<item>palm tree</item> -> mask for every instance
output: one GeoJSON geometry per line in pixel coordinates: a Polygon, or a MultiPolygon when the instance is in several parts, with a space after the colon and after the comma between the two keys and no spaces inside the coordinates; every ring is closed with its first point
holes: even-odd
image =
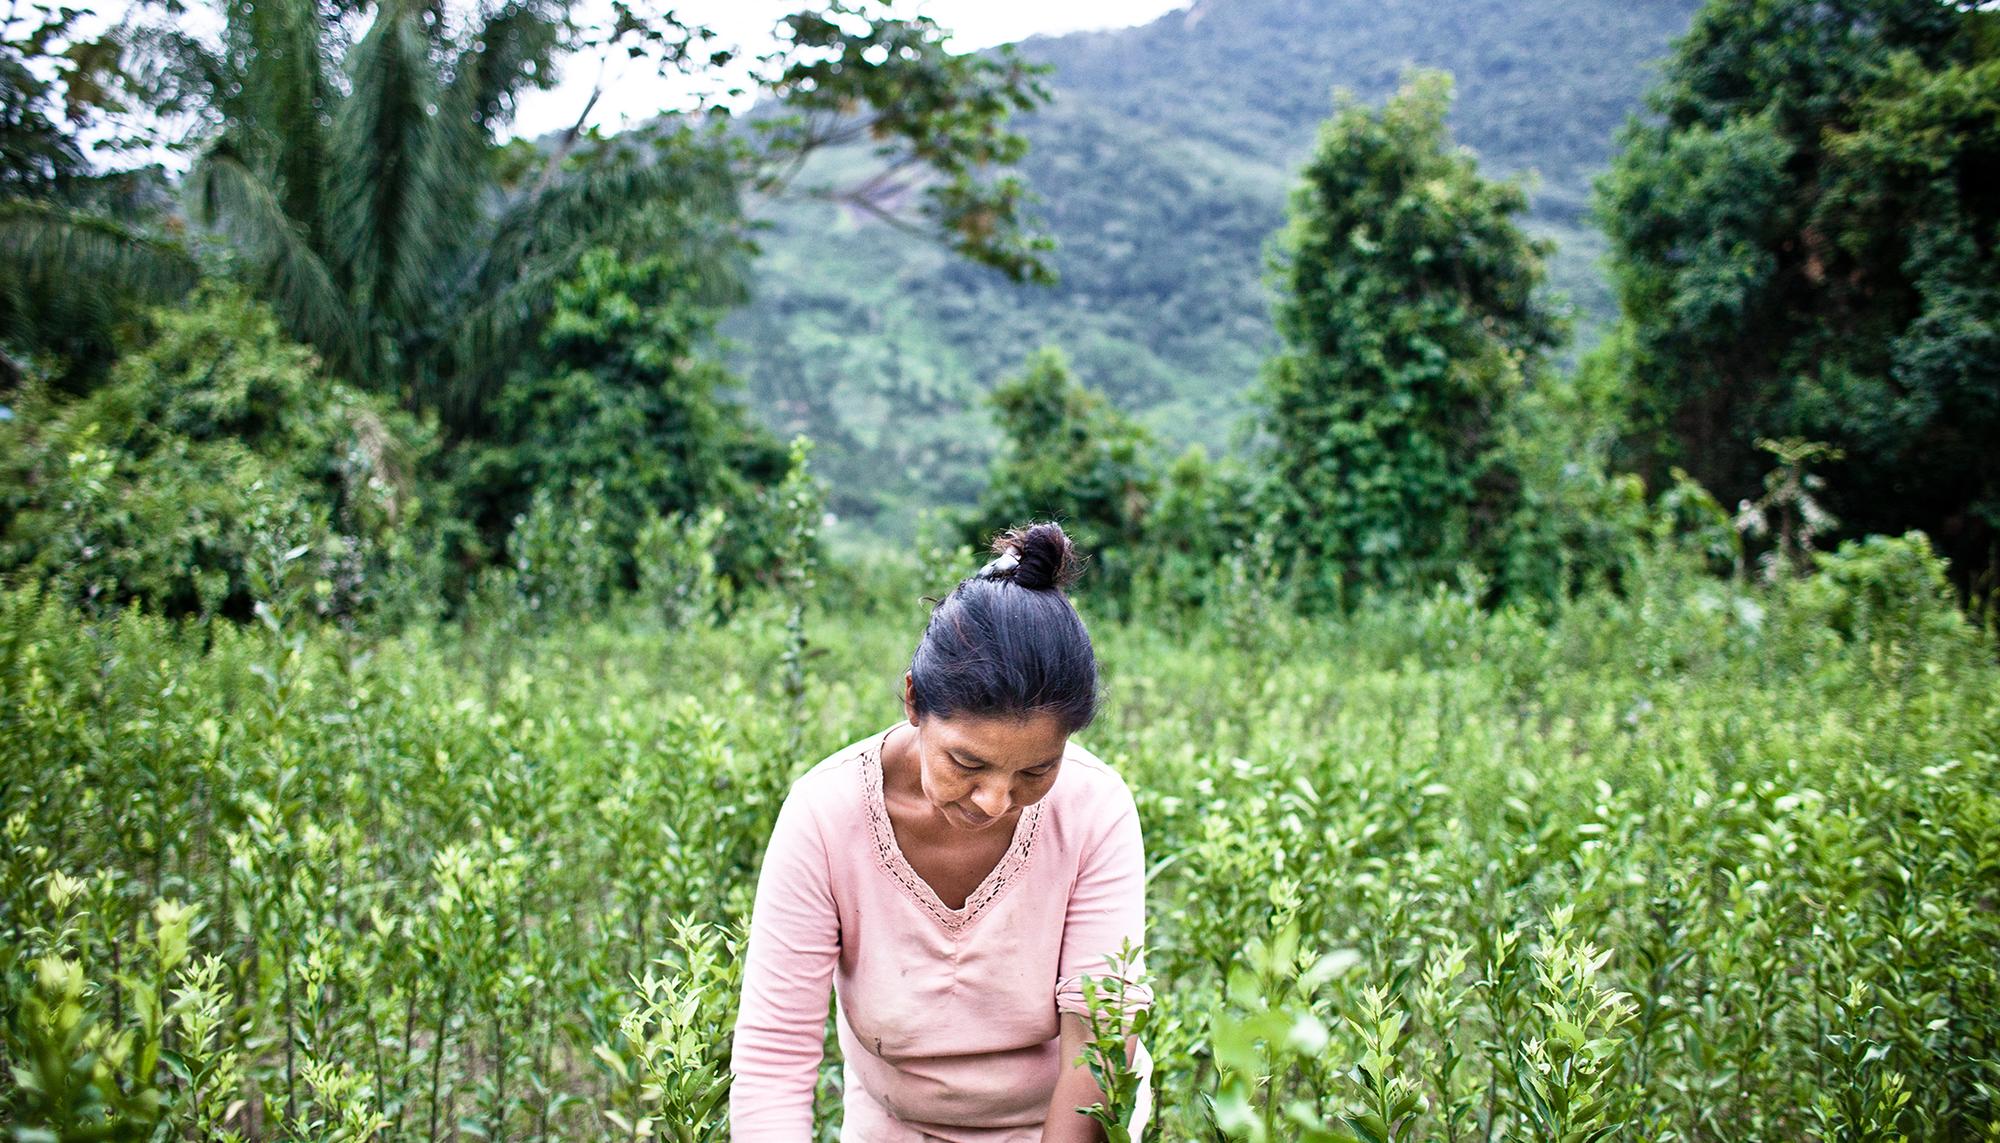
{"type": "MultiPolygon", "coordinates": [[[[290,331],[357,384],[391,393],[412,408],[437,410],[456,435],[476,435],[507,369],[537,337],[555,290],[591,249],[673,249],[714,293],[736,294],[744,243],[736,188],[771,191],[815,148],[866,139],[893,177],[865,182],[853,197],[906,198],[923,188],[929,221],[962,252],[1018,278],[1043,277],[1045,241],[1023,233],[1019,181],[981,173],[1016,161],[1024,144],[1000,124],[1045,95],[1017,59],[950,56],[940,29],[926,19],[869,18],[862,32],[828,14],[855,10],[840,3],[787,18],[798,59],[780,60],[760,83],[797,108],[744,131],[676,115],[602,141],[575,126],[527,166],[512,161],[525,145],[497,143],[522,91],[551,81],[554,57],[575,43],[569,0],[501,0],[453,22],[438,0],[231,0],[219,49],[179,40],[178,66],[211,125],[185,184],[188,217],[222,241],[227,268],[273,306],[290,331]]],[[[30,216],[0,203],[0,285],[10,262],[50,275],[115,272],[168,289],[193,269],[193,256],[174,236],[122,231],[80,250],[79,216],[30,216]]],[[[624,36],[678,66],[699,68],[706,30],[666,14],[650,25],[619,4],[618,37],[624,36]]]]}
{"type": "MultiPolygon", "coordinates": [[[[14,389],[28,372],[9,348],[31,346],[63,363],[64,381],[86,380],[100,374],[114,352],[108,329],[130,300],[160,301],[184,293],[197,275],[192,253],[172,236],[135,221],[136,205],[163,198],[159,172],[140,170],[109,177],[96,176],[79,138],[134,102],[152,102],[152,86],[124,66],[129,30],[118,25],[88,37],[78,32],[80,8],[11,4],[0,15],[0,391],[14,389]]],[[[139,141],[113,132],[121,143],[139,141]]]]}
{"type": "Polygon", "coordinates": [[[437,5],[419,0],[382,0],[358,42],[343,42],[354,13],[309,0],[257,0],[232,6],[222,52],[214,58],[213,101],[223,124],[189,173],[190,213],[222,234],[243,257],[242,271],[300,338],[317,347],[334,367],[365,385],[395,392],[408,406],[436,408],[453,429],[476,432],[486,400],[537,327],[559,282],[593,247],[675,239],[716,252],[704,276],[724,281],[734,192],[722,149],[689,124],[664,124],[643,141],[625,137],[576,162],[572,130],[531,176],[511,185],[498,172],[496,135],[519,92],[548,75],[568,6],[560,0],[518,0],[479,13],[464,29],[450,30],[437,5]]]}

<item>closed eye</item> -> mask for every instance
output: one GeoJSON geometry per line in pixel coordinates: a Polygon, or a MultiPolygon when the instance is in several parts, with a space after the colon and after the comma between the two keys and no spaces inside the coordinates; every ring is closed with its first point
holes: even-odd
{"type": "MultiPolygon", "coordinates": [[[[1055,769],[1055,764],[1038,768],[1019,771],[1016,776],[1037,780],[1048,777],[1055,769]]],[[[961,770],[967,772],[981,772],[986,769],[985,765],[968,763],[955,756],[950,756],[953,763],[961,770]]]]}

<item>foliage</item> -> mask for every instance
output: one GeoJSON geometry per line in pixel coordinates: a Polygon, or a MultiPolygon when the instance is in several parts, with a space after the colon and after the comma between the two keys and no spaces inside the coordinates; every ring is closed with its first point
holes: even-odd
{"type": "MultiPolygon", "coordinates": [[[[1009,114],[1033,110],[1048,97],[1035,77],[1045,70],[1026,63],[1007,45],[986,56],[954,53],[945,44],[946,31],[925,15],[902,20],[871,12],[866,0],[833,0],[820,10],[804,9],[780,22],[788,42],[777,58],[783,69],[764,83],[784,99],[785,113],[759,119],[755,127],[771,153],[793,161],[820,148],[864,142],[882,164],[860,183],[843,189],[819,188],[816,192],[893,225],[909,226],[896,211],[896,200],[915,196],[923,201],[919,213],[947,236],[952,249],[1010,280],[1046,284],[1054,279],[1046,260],[1054,241],[1024,228],[1027,187],[1017,175],[1005,172],[1026,155],[1027,139],[1003,127],[1009,114]]],[[[760,181],[767,188],[777,180],[768,174],[760,181]]]]}
{"type": "MultiPolygon", "coordinates": [[[[1515,398],[1508,415],[1497,427],[1500,452],[1519,483],[1511,516],[1503,526],[1504,546],[1493,577],[1501,593],[1522,601],[1554,599],[1593,586],[1616,585],[1630,574],[1656,523],[1674,512],[1672,506],[1649,502],[1642,479],[1617,467],[1624,392],[1617,375],[1598,361],[1588,361],[1572,375],[1545,370],[1515,398]]],[[[1671,487],[1662,497],[1677,495],[1671,487]]]]}
{"type": "Polygon", "coordinates": [[[1258,607],[1258,585],[1245,579],[1273,579],[1278,571],[1273,553],[1257,551],[1260,544],[1267,546],[1271,533],[1258,527],[1255,480],[1246,466],[1230,457],[1213,462],[1199,445],[1190,447],[1171,462],[1157,478],[1158,492],[1145,521],[1145,552],[1133,590],[1133,614],[1149,613],[1165,619],[1177,611],[1258,607]]]}
{"type": "MultiPolygon", "coordinates": [[[[559,285],[538,354],[514,373],[498,396],[488,439],[460,450],[459,500],[490,546],[498,548],[537,494],[558,503],[579,485],[595,481],[601,510],[590,514],[600,542],[614,555],[606,586],[634,587],[642,573],[633,554],[650,519],[697,516],[712,506],[749,525],[755,499],[785,473],[784,449],[725,394],[733,380],[704,353],[717,313],[704,298],[698,270],[667,253],[628,259],[602,248],[586,256],[573,276],[559,285]]],[[[748,539],[726,546],[718,560],[723,573],[740,580],[760,566],[748,539]]]]}
{"type": "Polygon", "coordinates": [[[668,518],[652,514],[641,524],[633,552],[638,574],[637,597],[650,603],[656,614],[670,630],[705,621],[729,606],[731,583],[719,577],[716,553],[727,519],[721,508],[711,508],[699,515],[668,518]]]}
{"type": "Polygon", "coordinates": [[[1031,145],[1019,168],[1058,247],[1048,258],[1060,281],[1051,288],[1022,287],[874,224],[866,212],[807,201],[769,210],[752,300],[726,327],[761,418],[782,435],[812,435],[844,527],[903,544],[922,508],[971,506],[999,441],[978,414],[982,396],[1038,345],[1061,345],[1077,377],[1147,428],[1172,454],[1198,443],[1213,457],[1248,454],[1238,430],[1259,365],[1275,348],[1260,250],[1284,221],[1285,195],[1311,151],[1334,82],[1379,103],[1409,63],[1455,75],[1454,136],[1477,150],[1484,171],[1535,177],[1523,226],[1556,242],[1549,278],[1574,304],[1583,340],[1616,317],[1600,263],[1604,240],[1589,217],[1590,178],[1609,159],[1618,126],[1639,103],[1655,60],[1686,27],[1696,0],[1657,0],[1580,6],[1533,0],[1454,6],[1447,14],[1420,0],[1231,0],[1168,13],[1147,26],[1031,39],[1021,56],[1051,66],[1052,105],[1018,121],[1031,145]]]}
{"type": "Polygon", "coordinates": [[[1141,1073],[1137,1051],[1146,1042],[1151,1024],[1151,988],[1139,982],[1143,977],[1143,954],[1129,945],[1107,958],[1105,977],[1086,976],[1082,983],[1087,1038],[1078,1062],[1087,1067],[1104,1098],[1086,1108],[1075,1108],[1101,1127],[1105,1143],[1133,1143],[1143,1129],[1147,1097],[1143,1094],[1150,1078],[1141,1073]]]}
{"type": "Polygon", "coordinates": [[[553,285],[573,272],[584,253],[604,244],[637,245],[682,235],[677,251],[723,281],[728,247],[712,236],[733,207],[719,151],[682,124],[587,147],[574,157],[566,144],[529,169],[503,162],[495,140],[521,92],[551,83],[567,5],[541,2],[494,8],[465,23],[443,21],[424,5],[395,0],[378,5],[357,39],[336,11],[291,0],[228,8],[220,53],[198,60],[214,125],[189,176],[190,212],[236,251],[242,276],[271,301],[290,331],[319,350],[334,367],[412,407],[439,409],[459,432],[477,432],[513,355],[534,343],[553,302],[553,285]]]}
{"type": "Polygon", "coordinates": [[[418,591],[435,592],[434,568],[423,564],[436,511],[417,491],[433,445],[430,429],[324,373],[311,352],[286,340],[269,310],[226,291],[210,290],[183,312],[157,311],[143,340],[120,358],[107,385],[79,401],[30,398],[0,430],[5,496],[0,502],[0,568],[57,585],[57,591],[93,607],[137,602],[156,612],[250,615],[255,567],[292,548],[306,550],[319,610],[347,616],[423,579],[418,591]]]}
{"type": "Polygon", "coordinates": [[[594,1049],[599,1063],[613,1074],[612,1106],[603,1113],[624,1138],[696,1143],[727,1138],[728,1057],[725,1038],[713,1035],[712,1014],[733,1004],[740,987],[742,962],[737,954],[738,942],[723,940],[713,929],[683,923],[673,936],[674,954],[649,967],[637,983],[638,1006],[627,1010],[618,1025],[622,1043],[616,1047],[600,1044],[594,1049]]]}
{"type": "Polygon", "coordinates": [[[1275,521],[1283,558],[1305,577],[1313,598],[1325,604],[1362,585],[1424,584],[1445,576],[1462,561],[1495,567],[1518,496],[1518,477],[1502,454],[1496,429],[1557,340],[1560,323],[1535,295],[1547,246],[1525,238],[1513,221],[1526,202],[1518,186],[1481,179],[1469,154],[1450,146],[1445,125],[1451,82],[1437,73],[1418,73],[1378,112],[1345,100],[1330,120],[1295,198],[1276,270],[1282,284],[1276,314],[1284,348],[1267,369],[1263,396],[1269,441],[1268,512],[1275,521]]]}
{"type": "Polygon", "coordinates": [[[809,696],[810,660],[818,654],[807,632],[807,617],[819,570],[818,535],[824,512],[825,490],[807,467],[812,444],[808,438],[798,437],[791,443],[787,473],[771,497],[768,507],[775,540],[772,581],[784,615],[785,645],[781,658],[781,687],[788,710],[787,724],[792,728],[787,747],[795,748],[803,741],[805,706],[809,696]]]}
{"type": "MultiPolygon", "coordinates": [[[[1988,899],[2000,848],[1996,651],[1954,611],[1942,567],[1919,537],[1823,555],[1820,575],[1768,585],[1692,575],[1643,559],[1617,592],[1589,588],[1542,611],[1480,608],[1469,591],[1388,597],[1348,616],[1304,620],[1277,611],[1256,645],[1210,615],[1182,625],[1094,623],[1112,703],[1086,741],[1133,785],[1148,842],[1153,1126],[1163,1138],[1454,1140],[1492,1138],[1979,1138],[1994,1116],[1998,920],[1988,899]]],[[[96,617],[31,586],[0,599],[0,1057],[0,1112],[15,1129],[175,1138],[572,1139],[715,1136],[739,945],[760,851],[790,776],[900,711],[896,679],[939,572],[883,562],[868,576],[829,572],[823,609],[749,599],[721,626],[665,627],[647,600],[625,602],[547,635],[424,626],[366,644],[310,615],[310,592],[269,595],[259,625],[177,624],[136,610],[96,617]]]]}
{"type": "Polygon", "coordinates": [[[1145,520],[1156,491],[1149,435],[1093,391],[1076,383],[1061,352],[1046,348],[1029,357],[1020,375],[995,387],[989,399],[1008,447],[995,462],[977,508],[965,523],[964,540],[976,549],[984,549],[998,532],[1038,519],[1057,519],[1091,560],[1090,587],[1115,594],[1128,589],[1136,567],[1148,557],[1143,549],[1145,520]]]}
{"type": "Polygon", "coordinates": [[[89,190],[76,193],[86,201],[69,204],[18,197],[0,199],[0,392],[11,394],[30,383],[80,396],[104,382],[121,342],[146,306],[183,302],[198,279],[196,259],[153,206],[167,197],[158,171],[97,179],[89,190]]]}
{"type": "Polygon", "coordinates": [[[1628,127],[1621,154],[1599,190],[1622,315],[1621,336],[1606,348],[1631,387],[1635,459],[1650,476],[1679,464],[1728,503],[1757,494],[1763,437],[1825,441],[1844,455],[1824,469],[1826,508],[1853,534],[1922,528],[1937,538],[1967,581],[2000,568],[2000,472],[1988,443],[2000,432],[1993,323],[2000,280],[1993,242],[2000,206],[1982,189],[2000,146],[1999,16],[1982,6],[1866,0],[1819,3],[1712,0],[1678,47],[1650,99],[1653,115],[1628,127]]]}
{"type": "Polygon", "coordinates": [[[538,620],[543,629],[559,623],[586,621],[600,614],[616,585],[615,574],[620,551],[606,534],[607,509],[602,481],[578,479],[559,495],[547,487],[537,488],[527,511],[515,519],[507,537],[505,580],[514,587],[522,613],[538,620]]]}
{"type": "MultiPolygon", "coordinates": [[[[609,140],[572,128],[544,152],[496,142],[523,92],[554,83],[557,58],[576,49],[622,50],[697,79],[730,66],[731,53],[703,47],[717,34],[705,26],[621,4],[605,26],[575,17],[567,0],[526,0],[485,8],[462,21],[410,0],[347,7],[294,0],[222,5],[219,44],[173,29],[152,28],[144,67],[165,73],[174,99],[159,106],[202,126],[186,188],[190,216],[229,250],[231,272],[272,303],[285,327],[346,375],[413,408],[438,410],[455,433],[476,433],[517,349],[535,344],[557,283],[594,247],[669,247],[723,298],[734,294],[743,246],[735,197],[740,185],[779,189],[804,157],[850,130],[872,139],[887,180],[848,197],[897,218],[894,199],[922,183],[922,228],[945,232],[956,249],[1018,278],[1046,274],[1018,181],[1004,172],[1024,146],[1004,120],[1040,100],[1031,69],[1014,60],[954,56],[943,49],[944,32],[925,17],[899,18],[870,3],[808,6],[779,24],[781,47],[752,70],[757,84],[801,114],[779,117],[760,132],[729,132],[726,115],[664,116],[609,140]]],[[[35,278],[63,291],[104,276],[115,261],[139,268],[163,289],[191,267],[178,242],[124,228],[105,241],[106,220],[71,213],[26,215],[9,202],[0,283],[35,278]],[[58,273],[64,253],[89,255],[58,273]]]]}
{"type": "Polygon", "coordinates": [[[15,389],[35,375],[75,394],[100,384],[116,350],[115,326],[139,308],[183,296],[196,278],[191,252],[161,224],[160,209],[170,196],[159,167],[104,171],[130,153],[163,144],[160,122],[178,111],[180,92],[145,59],[159,40],[132,17],[152,4],[139,0],[119,20],[98,22],[90,8],[34,1],[10,4],[0,19],[0,393],[15,389]]]}
{"type": "Polygon", "coordinates": [[[11,4],[0,18],[0,392],[15,390],[33,375],[77,394],[101,382],[116,348],[112,327],[140,303],[162,301],[185,292],[193,280],[193,261],[148,218],[166,198],[164,179],[156,168],[102,175],[95,160],[160,141],[138,118],[154,107],[170,109],[174,92],[138,60],[147,38],[126,19],[91,31],[88,9],[37,1],[11,4]]]}

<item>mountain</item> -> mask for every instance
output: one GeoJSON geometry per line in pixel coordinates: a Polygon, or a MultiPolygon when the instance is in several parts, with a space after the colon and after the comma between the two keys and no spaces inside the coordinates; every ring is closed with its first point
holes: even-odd
{"type": "Polygon", "coordinates": [[[1219,452],[1241,441],[1249,390],[1274,343],[1264,273],[1269,238],[1283,224],[1285,198],[1340,88],[1375,103],[1413,66],[1445,69],[1456,77],[1455,137],[1478,154],[1484,172],[1530,179],[1531,229],[1558,242],[1551,283],[1576,306],[1580,338],[1609,316],[1612,303],[1597,265],[1604,243],[1589,219],[1590,187],[1674,38],[1686,29],[1698,0],[1204,0],[1142,27],[1026,40],[1021,53],[1051,66],[1052,105],[1020,122],[1033,147],[1021,170],[1041,199],[1038,212],[1059,243],[1057,287],[1018,286],[890,228],[824,204],[787,202],[768,216],[751,304],[724,327],[757,414],[782,434],[809,433],[842,520],[882,537],[909,537],[921,507],[969,503],[981,487],[994,440],[980,396],[1043,343],[1064,349],[1080,377],[1140,419],[1172,450],[1193,442],[1219,452]]]}

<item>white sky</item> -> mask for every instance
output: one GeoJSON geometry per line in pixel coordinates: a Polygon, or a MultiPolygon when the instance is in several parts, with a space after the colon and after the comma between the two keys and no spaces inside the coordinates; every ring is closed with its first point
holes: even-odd
{"type": "MultiPolygon", "coordinates": [[[[554,89],[525,94],[510,134],[533,137],[572,125],[588,102],[592,88],[600,82],[604,88],[587,124],[610,132],[646,119],[664,110],[691,107],[696,94],[682,77],[663,78],[644,60],[632,60],[619,49],[604,57],[575,56],[559,62],[560,80],[554,89]]],[[[1041,35],[1144,24],[1167,12],[1187,7],[1191,0],[886,0],[885,11],[897,15],[926,15],[951,32],[954,47],[969,51],[1041,35]]],[[[688,23],[709,25],[720,37],[710,48],[735,48],[747,60],[769,49],[777,18],[812,5],[809,0],[641,0],[638,10],[672,9],[688,23]]],[[[128,14],[129,0],[84,0],[80,34],[91,35],[128,14]]],[[[214,34],[222,26],[216,0],[194,0],[182,20],[196,34],[214,34]]],[[[610,0],[580,0],[574,14],[586,24],[609,19],[610,0]]],[[[58,0],[26,0],[18,5],[23,21],[33,6],[52,6],[58,0]]],[[[472,11],[475,0],[446,0],[446,11],[472,11]]],[[[719,96],[728,83],[719,81],[710,94],[719,96]]]]}
{"type": "MultiPolygon", "coordinates": [[[[895,14],[926,15],[953,33],[953,47],[972,50],[1046,34],[1137,25],[1188,5],[1189,0],[896,0],[887,10],[895,14]]],[[[589,124],[609,131],[648,118],[664,108],[684,106],[689,94],[684,86],[658,76],[644,60],[628,60],[620,50],[610,58],[571,58],[563,63],[560,83],[553,90],[525,95],[514,124],[514,133],[531,137],[572,125],[601,76],[603,92],[590,117],[589,124]]],[[[673,6],[685,21],[706,24],[720,33],[720,46],[739,46],[748,57],[770,46],[770,30],[778,18],[806,6],[801,0],[686,0],[673,6]]],[[[610,7],[599,0],[584,0],[578,15],[585,18],[610,7]]]]}

